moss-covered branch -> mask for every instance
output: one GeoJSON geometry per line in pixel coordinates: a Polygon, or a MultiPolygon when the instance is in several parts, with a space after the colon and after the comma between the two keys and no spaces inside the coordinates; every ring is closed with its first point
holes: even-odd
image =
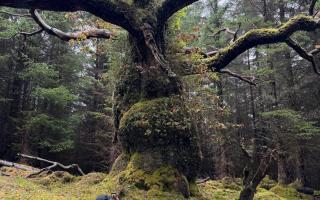
{"type": "Polygon", "coordinates": [[[248,32],[239,38],[233,43],[224,48],[219,50],[217,54],[212,57],[205,60],[208,65],[209,69],[219,72],[245,51],[250,49],[259,45],[271,44],[283,42],[286,42],[287,39],[296,32],[301,31],[307,31],[309,32],[314,31],[320,28],[320,20],[311,16],[299,15],[292,18],[286,23],[285,23],[278,28],[273,28],[255,29],[248,32]]]}

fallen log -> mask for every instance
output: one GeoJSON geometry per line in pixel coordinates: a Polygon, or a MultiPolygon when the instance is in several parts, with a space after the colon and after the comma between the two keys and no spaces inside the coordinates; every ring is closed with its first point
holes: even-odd
{"type": "Polygon", "coordinates": [[[35,168],[29,166],[16,163],[3,160],[0,160],[0,167],[3,166],[9,167],[13,167],[21,170],[28,171],[32,171],[32,172],[37,170],[39,169],[35,168]]]}
{"type": "Polygon", "coordinates": [[[81,176],[85,175],[85,174],[79,166],[78,164],[64,165],[58,162],[53,161],[45,159],[38,157],[28,155],[24,154],[18,154],[20,153],[16,154],[21,157],[25,158],[42,162],[51,164],[50,166],[43,168],[32,173],[25,177],[27,178],[31,178],[34,176],[38,175],[43,172],[46,171],[53,171],[53,169],[57,168],[61,168],[61,169],[69,171],[70,170],[76,170],[81,176]]]}

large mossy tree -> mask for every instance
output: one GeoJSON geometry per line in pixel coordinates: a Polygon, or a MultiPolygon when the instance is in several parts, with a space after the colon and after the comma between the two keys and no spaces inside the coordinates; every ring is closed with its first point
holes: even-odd
{"type": "MultiPolygon", "coordinates": [[[[49,34],[57,36],[64,40],[95,37],[109,38],[112,34],[105,30],[93,29],[75,33],[65,33],[49,26],[40,16],[36,9],[61,12],[87,11],[107,22],[117,25],[128,31],[128,39],[131,45],[131,56],[126,65],[122,66],[115,95],[114,118],[117,136],[123,148],[124,154],[119,157],[113,167],[113,173],[123,174],[120,183],[129,182],[142,189],[148,189],[162,185],[162,190],[173,190],[181,193],[187,198],[190,194],[190,189],[195,192],[193,185],[198,172],[201,155],[198,136],[191,122],[191,117],[183,100],[180,96],[182,92],[182,85],[180,81],[179,74],[175,75],[175,70],[180,64],[176,62],[171,62],[166,55],[167,49],[165,34],[167,23],[170,17],[180,10],[199,0],[67,0],[1,0],[0,5],[15,8],[30,9],[31,15],[40,26],[40,31],[45,31],[49,34]],[[156,176],[152,181],[143,179],[142,173],[156,176]],[[171,174],[170,179],[163,177],[171,174]]],[[[276,28],[252,30],[237,39],[236,34],[234,41],[226,47],[210,54],[207,58],[202,60],[209,70],[226,73],[244,80],[249,81],[236,74],[223,69],[243,52],[258,45],[285,42],[303,57],[312,63],[315,72],[319,73],[315,64],[313,55],[319,52],[318,50],[308,53],[293,41],[289,37],[297,31],[314,31],[320,27],[319,17],[313,15],[314,2],[313,0],[309,15],[297,15],[286,23],[276,28]]]]}

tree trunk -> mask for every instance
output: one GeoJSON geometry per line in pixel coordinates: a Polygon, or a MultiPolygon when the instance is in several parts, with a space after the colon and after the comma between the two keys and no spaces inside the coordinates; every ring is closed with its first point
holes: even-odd
{"type": "Polygon", "coordinates": [[[297,170],[297,180],[300,184],[301,182],[301,186],[304,187],[307,185],[307,181],[305,171],[305,154],[303,150],[303,147],[300,147],[300,149],[298,153],[297,170]]]}
{"type": "Polygon", "coordinates": [[[256,169],[254,165],[252,165],[244,170],[244,176],[243,183],[244,187],[240,194],[240,199],[238,200],[253,200],[254,196],[255,193],[257,188],[260,183],[265,177],[269,168],[271,161],[273,157],[273,151],[269,149],[264,152],[264,155],[261,160],[257,168],[256,169]]]}
{"type": "MultiPolygon", "coordinates": [[[[133,170],[130,176],[125,178],[132,180],[141,186],[141,178],[135,179],[135,173],[138,169],[149,175],[166,168],[166,173],[171,173],[175,174],[175,180],[168,187],[181,193],[187,198],[190,194],[188,181],[194,182],[200,165],[200,153],[199,140],[183,100],[180,96],[181,92],[181,84],[179,78],[167,76],[169,75],[159,64],[152,53],[146,45],[145,41],[137,38],[130,37],[132,50],[131,61],[121,68],[120,79],[117,85],[115,96],[116,102],[114,106],[115,128],[118,129],[118,136],[124,152],[116,161],[110,174],[115,174],[122,171],[133,170]],[[121,165],[124,161],[126,165],[121,165]]],[[[157,40],[157,46],[163,46],[164,42],[157,40]]],[[[169,174],[164,174],[161,176],[166,176],[169,174]]],[[[157,183],[162,185],[167,183],[157,183]]]]}

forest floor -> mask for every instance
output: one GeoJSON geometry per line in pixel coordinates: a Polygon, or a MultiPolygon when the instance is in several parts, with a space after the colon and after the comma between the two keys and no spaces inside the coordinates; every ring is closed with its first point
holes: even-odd
{"type": "MultiPolygon", "coordinates": [[[[116,181],[108,175],[101,173],[91,173],[82,177],[75,177],[65,172],[56,172],[52,174],[41,177],[30,179],[23,178],[25,172],[10,168],[2,168],[3,176],[0,175],[0,200],[26,200],[30,199],[35,200],[79,200],[94,200],[99,195],[112,193],[115,187],[116,181]],[[4,174],[9,175],[11,176],[5,176],[4,174]]],[[[221,180],[208,181],[198,185],[199,189],[199,194],[195,197],[189,198],[192,200],[235,200],[238,198],[241,188],[241,181],[237,179],[226,178],[221,180]]],[[[312,196],[302,194],[297,192],[293,187],[277,185],[275,182],[268,179],[265,179],[259,188],[254,200],[313,200],[312,196]]],[[[148,191],[140,190],[137,188],[128,186],[125,190],[123,199],[134,200],[157,200],[161,199],[179,200],[184,198],[171,192],[166,192],[156,193],[148,191]]]]}

